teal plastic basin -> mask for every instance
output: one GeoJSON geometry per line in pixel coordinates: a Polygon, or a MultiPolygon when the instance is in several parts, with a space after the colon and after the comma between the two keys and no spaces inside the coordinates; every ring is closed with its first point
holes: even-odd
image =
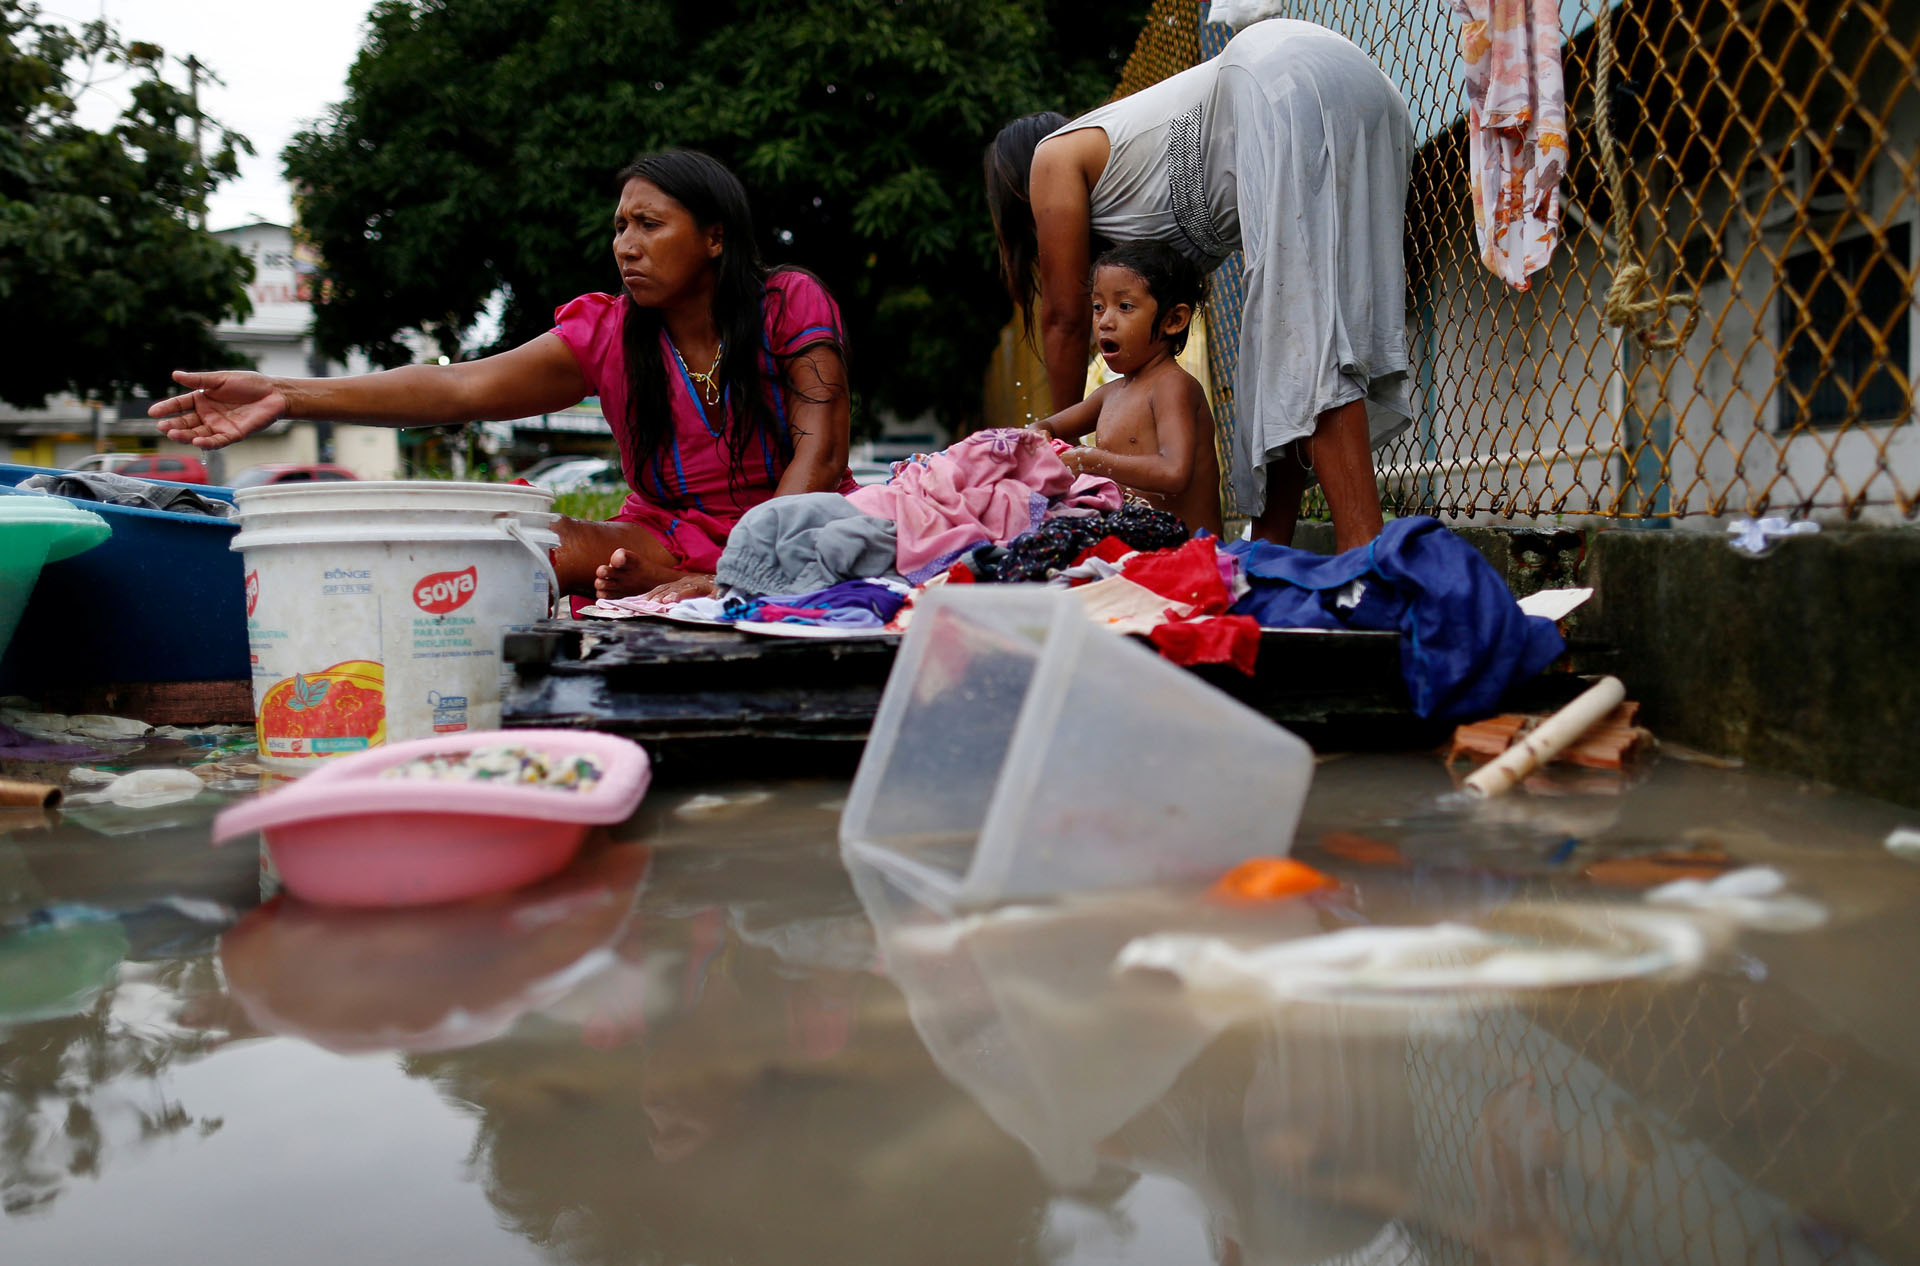
{"type": "Polygon", "coordinates": [[[68,500],[47,496],[0,496],[0,653],[4,653],[32,593],[43,565],[75,556],[104,542],[113,531],[103,517],[78,507],[68,500]]]}

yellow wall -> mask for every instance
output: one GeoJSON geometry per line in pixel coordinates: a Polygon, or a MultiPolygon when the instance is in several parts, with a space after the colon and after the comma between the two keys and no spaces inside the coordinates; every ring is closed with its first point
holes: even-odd
{"type": "MultiPolygon", "coordinates": [[[[1022,321],[1016,313],[1002,330],[999,343],[990,359],[983,387],[983,418],[986,427],[1023,427],[1050,414],[1050,398],[1044,366],[1034,342],[1022,336],[1022,321]]],[[[1212,388],[1207,360],[1208,339],[1204,315],[1195,315],[1187,345],[1177,361],[1198,380],[1212,400],[1212,388]]],[[[1089,392],[1109,379],[1109,372],[1099,356],[1090,355],[1085,391],[1089,392]]]]}
{"type": "Polygon", "coordinates": [[[1049,414],[1049,394],[1043,363],[1033,341],[1025,337],[1022,321],[1016,312],[1002,330],[999,343],[989,361],[983,389],[983,421],[988,428],[1022,427],[1049,414]]]}

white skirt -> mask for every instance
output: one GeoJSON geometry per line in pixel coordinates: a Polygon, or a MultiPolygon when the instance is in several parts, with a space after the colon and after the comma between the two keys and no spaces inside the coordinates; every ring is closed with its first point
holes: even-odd
{"type": "Polygon", "coordinates": [[[1404,253],[1405,207],[1412,151],[1411,126],[1405,102],[1389,80],[1358,47],[1332,31],[1302,39],[1295,24],[1259,23],[1236,36],[1222,53],[1216,87],[1213,141],[1223,152],[1208,154],[1208,179],[1233,179],[1247,287],[1238,340],[1229,482],[1241,512],[1258,515],[1265,507],[1266,467],[1288,444],[1311,434],[1321,412],[1365,398],[1376,449],[1410,425],[1404,253]]]}

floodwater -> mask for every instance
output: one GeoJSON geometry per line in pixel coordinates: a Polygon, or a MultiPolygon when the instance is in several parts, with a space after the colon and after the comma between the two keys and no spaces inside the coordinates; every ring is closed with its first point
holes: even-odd
{"type": "Polygon", "coordinates": [[[1464,819],[1432,812],[1448,776],[1427,754],[1338,758],[1321,764],[1296,853],[1344,881],[1339,891],[1269,906],[1223,909],[1193,890],[1116,894],[950,924],[872,897],[875,927],[839,863],[834,835],[845,784],[821,781],[660,791],[561,877],[510,899],[404,913],[343,913],[260,899],[256,854],[205,844],[217,793],[177,806],[0,819],[0,1107],[0,1263],[657,1263],[663,1266],[771,1263],[1894,1263],[1920,1260],[1920,1023],[1911,973],[1920,956],[1920,866],[1885,851],[1887,831],[1920,815],[1772,776],[1662,758],[1634,785],[1560,778],[1464,819]],[[1166,931],[1220,933],[1243,945],[1362,925],[1484,921],[1520,907],[1596,916],[1643,905],[1633,870],[1593,864],[1678,851],[1778,867],[1826,921],[1790,932],[1719,923],[1705,960],[1686,970],[1579,988],[1287,1001],[1197,995],[1158,973],[1114,975],[1111,960],[1133,938],[1166,931]]]}

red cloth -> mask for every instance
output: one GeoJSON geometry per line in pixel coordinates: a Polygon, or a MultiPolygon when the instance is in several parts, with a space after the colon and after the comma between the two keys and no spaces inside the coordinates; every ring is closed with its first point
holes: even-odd
{"type": "Polygon", "coordinates": [[[1232,603],[1232,596],[1221,576],[1216,558],[1217,548],[1213,537],[1196,537],[1176,549],[1143,554],[1127,563],[1122,573],[1127,579],[1171,600],[1191,605],[1196,615],[1223,614],[1232,603]]]}
{"type": "Polygon", "coordinates": [[[1109,535],[1081,552],[1072,562],[1071,566],[1078,566],[1094,558],[1110,564],[1115,564],[1128,555],[1137,552],[1119,537],[1109,535]]]}
{"type": "Polygon", "coordinates": [[[1229,663],[1248,676],[1253,673],[1260,642],[1260,626],[1253,617],[1241,615],[1222,615],[1205,619],[1169,622],[1158,625],[1149,632],[1149,639],[1164,657],[1175,664],[1184,666],[1200,663],[1229,663]]]}

